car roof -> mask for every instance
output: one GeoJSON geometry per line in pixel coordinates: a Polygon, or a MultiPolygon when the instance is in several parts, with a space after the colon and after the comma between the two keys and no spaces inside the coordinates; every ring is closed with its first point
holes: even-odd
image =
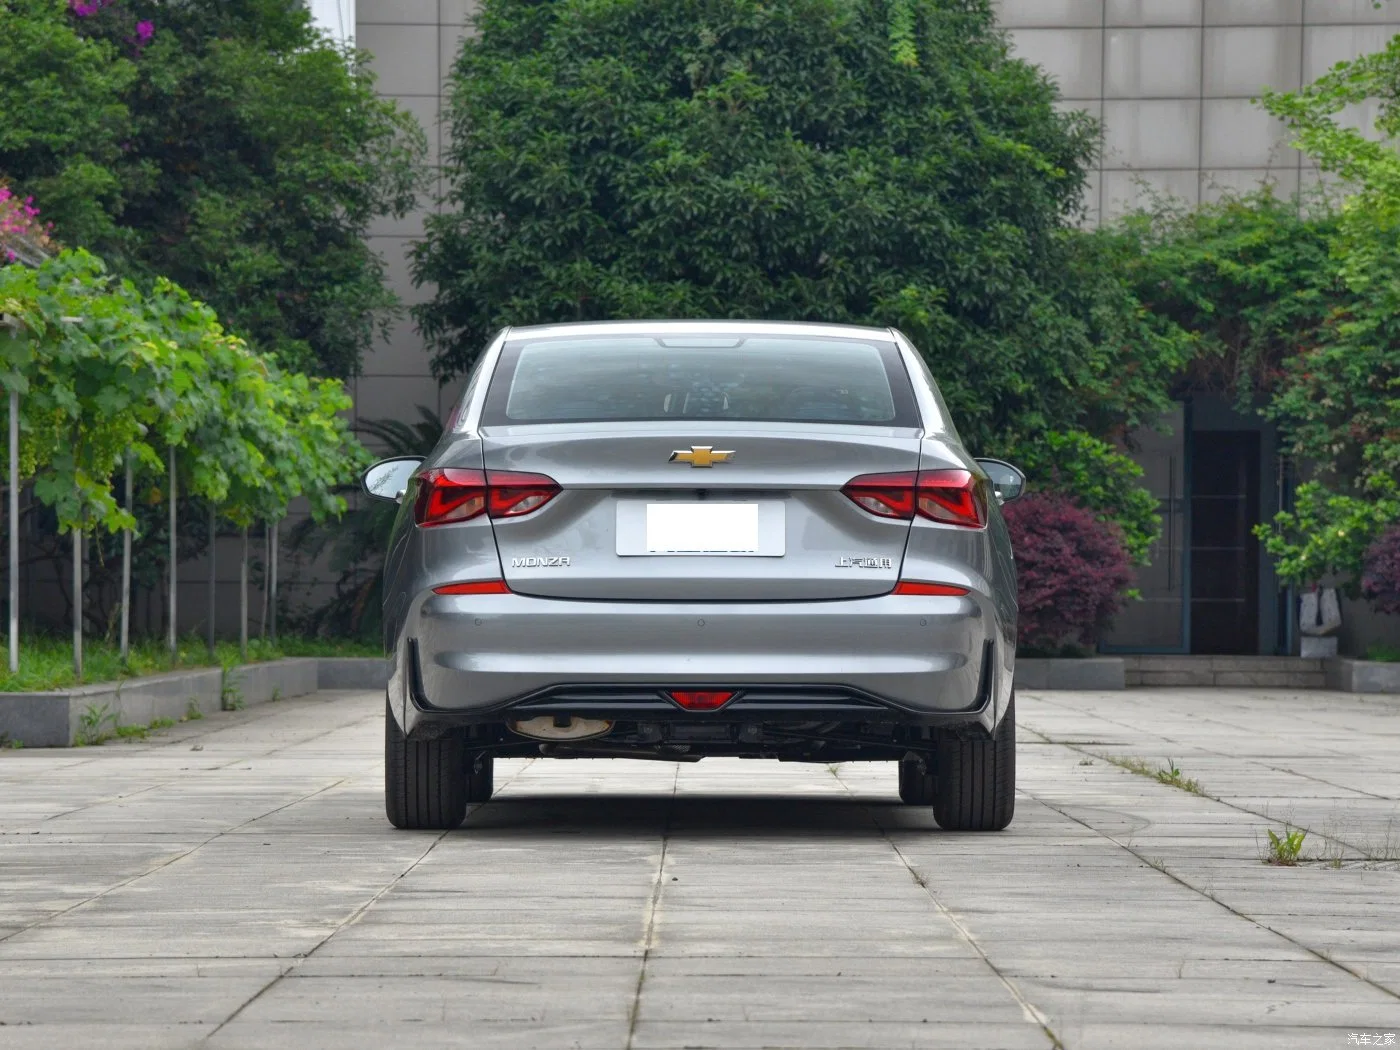
{"type": "Polygon", "coordinates": [[[509,328],[504,334],[507,339],[526,337],[534,339],[576,336],[638,335],[691,336],[710,335],[799,336],[837,338],[877,338],[888,342],[894,338],[891,329],[864,326],[800,322],[725,320],[642,320],[638,321],[611,321],[552,324],[509,328]]]}

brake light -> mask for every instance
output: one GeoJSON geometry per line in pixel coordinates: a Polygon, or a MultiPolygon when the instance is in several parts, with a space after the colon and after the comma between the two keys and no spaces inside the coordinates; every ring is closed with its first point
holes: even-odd
{"type": "Polygon", "coordinates": [[[433,593],[441,595],[465,595],[506,594],[511,593],[504,580],[483,580],[481,581],[470,581],[441,585],[433,588],[433,593]]]}
{"type": "Polygon", "coordinates": [[[851,480],[842,490],[845,495],[862,508],[878,516],[906,520],[911,520],[914,514],[916,474],[911,473],[861,475],[851,480]]]}
{"type": "Polygon", "coordinates": [[[685,710],[704,711],[716,710],[722,707],[736,694],[732,691],[671,691],[668,695],[685,710]]]}
{"type": "Polygon", "coordinates": [[[488,487],[487,491],[488,513],[492,518],[500,518],[522,516],[540,508],[558,494],[560,488],[554,480],[544,475],[518,472],[500,472],[492,471],[487,473],[488,487]]]}
{"type": "Polygon", "coordinates": [[[949,524],[981,529],[987,522],[984,480],[966,470],[952,469],[948,470],[922,471],[918,474],[917,495],[917,512],[924,517],[949,524]]]}
{"type": "Polygon", "coordinates": [[[531,513],[548,503],[561,490],[556,482],[545,475],[517,472],[483,472],[478,470],[457,468],[433,468],[418,475],[419,485],[414,504],[414,520],[421,528],[468,521],[485,514],[494,519],[517,517],[531,513]]]}
{"type": "Polygon", "coordinates": [[[486,486],[483,471],[455,468],[434,468],[421,473],[418,478],[419,484],[414,503],[414,519],[417,525],[425,527],[461,522],[480,516],[486,510],[486,486]]]}
{"type": "Polygon", "coordinates": [[[915,581],[904,580],[899,582],[896,586],[893,593],[897,595],[965,597],[970,591],[966,588],[952,585],[915,581]]]}
{"type": "Polygon", "coordinates": [[[855,477],[841,491],[864,510],[881,517],[910,521],[917,515],[927,519],[970,528],[983,528],[987,522],[984,479],[964,469],[943,469],[913,473],[871,474],[855,477]]]}

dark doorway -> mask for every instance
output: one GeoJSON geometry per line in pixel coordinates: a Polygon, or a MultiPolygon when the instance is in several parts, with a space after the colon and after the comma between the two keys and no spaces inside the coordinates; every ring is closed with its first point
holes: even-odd
{"type": "Polygon", "coordinates": [[[1260,434],[1253,431],[1198,431],[1192,434],[1191,516],[1191,652],[1198,654],[1254,654],[1259,647],[1259,546],[1252,530],[1259,522],[1260,434]]]}

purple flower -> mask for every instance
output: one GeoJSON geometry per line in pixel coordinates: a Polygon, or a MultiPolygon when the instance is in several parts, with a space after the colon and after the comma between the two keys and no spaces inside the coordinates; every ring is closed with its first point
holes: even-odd
{"type": "Polygon", "coordinates": [[[136,28],[136,37],[139,44],[143,45],[149,42],[154,34],[154,25],[152,21],[144,20],[137,23],[136,28]]]}

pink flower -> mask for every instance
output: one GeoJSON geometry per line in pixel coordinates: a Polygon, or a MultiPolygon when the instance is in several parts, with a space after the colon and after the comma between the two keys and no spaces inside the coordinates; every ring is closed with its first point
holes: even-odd
{"type": "Polygon", "coordinates": [[[152,21],[144,20],[137,23],[136,30],[136,35],[138,42],[142,45],[148,43],[154,34],[154,25],[152,21]]]}

